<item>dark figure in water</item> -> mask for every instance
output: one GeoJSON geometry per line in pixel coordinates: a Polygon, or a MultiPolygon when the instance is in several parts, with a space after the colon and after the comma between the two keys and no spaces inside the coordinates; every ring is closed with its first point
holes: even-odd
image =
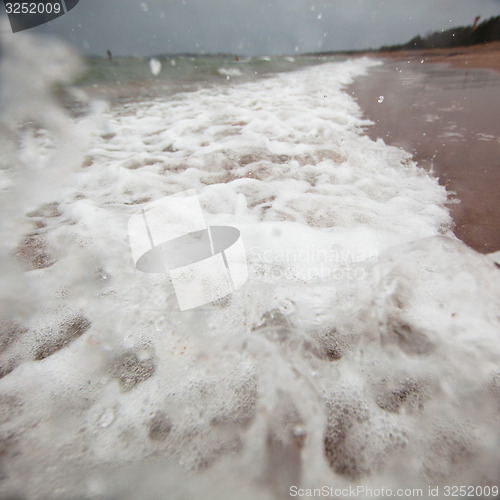
{"type": "Polygon", "coordinates": [[[108,48],[107,53],[107,55],[109,60],[112,60],[112,54],[110,50],[108,48]]]}

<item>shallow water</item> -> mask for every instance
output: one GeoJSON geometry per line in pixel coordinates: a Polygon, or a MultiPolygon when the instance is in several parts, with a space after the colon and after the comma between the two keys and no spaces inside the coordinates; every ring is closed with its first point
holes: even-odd
{"type": "Polygon", "coordinates": [[[4,92],[2,99],[2,326],[0,339],[2,476],[0,492],[31,498],[235,498],[287,498],[292,484],[308,488],[357,485],[392,488],[450,484],[498,485],[500,286],[494,261],[469,249],[452,235],[445,189],[404,151],[367,137],[368,122],[344,88],[376,63],[367,59],[331,62],[280,72],[256,79],[221,73],[223,85],[215,82],[175,87],[175,92],[131,95],[108,104],[78,88],[64,91],[72,106],[68,111],[53,94],[52,85],[76,77],[79,60],[58,44],[37,53],[36,43],[27,36],[23,47],[7,45],[0,69],[4,92]],[[181,313],[169,274],[146,274],[135,270],[127,229],[129,217],[157,199],[195,188],[207,224],[236,226],[242,233],[250,276],[245,284],[224,299],[181,313]],[[26,77],[35,69],[42,75],[38,81],[26,77]]]}

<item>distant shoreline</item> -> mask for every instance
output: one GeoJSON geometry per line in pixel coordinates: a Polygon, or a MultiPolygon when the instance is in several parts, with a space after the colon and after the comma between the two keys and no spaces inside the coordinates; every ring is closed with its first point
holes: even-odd
{"type": "MultiPolygon", "coordinates": [[[[389,58],[395,60],[418,61],[423,60],[428,62],[443,63],[448,63],[455,67],[468,68],[488,68],[500,71],[500,41],[491,42],[472,45],[443,48],[415,49],[390,49],[386,50],[378,49],[335,51],[272,55],[268,57],[360,57],[389,58]]],[[[208,54],[175,53],[177,54],[165,54],[134,56],[116,56],[112,58],[117,60],[129,58],[150,59],[153,57],[161,59],[168,58],[210,58],[223,57],[233,59],[237,62],[248,57],[253,58],[262,58],[267,56],[261,55],[247,56],[239,54],[226,53],[208,54]]],[[[100,55],[85,55],[89,59],[106,59],[107,57],[100,55]]]]}
{"type": "Polygon", "coordinates": [[[388,58],[397,61],[407,61],[414,62],[423,61],[429,63],[446,63],[452,66],[465,69],[470,68],[476,68],[493,69],[500,72],[500,41],[484,44],[461,47],[443,48],[437,48],[421,50],[374,51],[369,51],[362,53],[357,53],[356,56],[366,56],[380,58],[388,58]]]}

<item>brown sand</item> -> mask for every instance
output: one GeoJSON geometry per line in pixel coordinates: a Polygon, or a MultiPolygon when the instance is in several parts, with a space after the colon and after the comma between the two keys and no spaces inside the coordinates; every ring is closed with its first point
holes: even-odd
{"type": "Polygon", "coordinates": [[[494,69],[500,72],[500,41],[486,44],[446,49],[431,49],[419,51],[408,51],[380,52],[369,54],[376,57],[390,58],[396,61],[405,61],[420,62],[423,58],[424,62],[435,63],[446,63],[452,66],[465,69],[476,68],[494,69]]]}
{"type": "Polygon", "coordinates": [[[349,88],[368,118],[376,124],[366,131],[374,139],[381,138],[388,144],[401,147],[410,152],[421,166],[433,172],[454,198],[461,202],[449,205],[455,225],[455,234],[468,245],[484,254],[500,250],[500,108],[500,43],[457,49],[435,49],[418,53],[413,51],[369,54],[384,60],[383,66],[372,69],[368,76],[360,78],[349,88]],[[379,96],[384,96],[383,102],[379,102],[379,96]]]}

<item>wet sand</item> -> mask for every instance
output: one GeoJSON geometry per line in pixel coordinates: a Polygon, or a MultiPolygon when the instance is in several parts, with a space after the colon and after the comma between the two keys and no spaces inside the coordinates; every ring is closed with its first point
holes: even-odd
{"type": "Polygon", "coordinates": [[[492,42],[487,44],[464,47],[458,47],[446,49],[431,49],[419,51],[409,51],[381,52],[375,53],[376,57],[388,58],[398,62],[405,61],[420,62],[423,58],[424,62],[442,63],[446,63],[454,67],[465,69],[478,68],[500,70],[500,42],[492,42]]]}
{"type": "Polygon", "coordinates": [[[500,250],[500,100],[500,42],[488,45],[457,49],[390,53],[371,55],[385,61],[382,66],[372,69],[368,75],[357,79],[350,89],[367,117],[376,124],[366,131],[374,139],[381,138],[388,144],[403,148],[412,153],[419,164],[434,173],[451,194],[450,198],[455,201],[450,207],[455,226],[455,234],[469,246],[483,253],[488,253],[500,250]]]}

